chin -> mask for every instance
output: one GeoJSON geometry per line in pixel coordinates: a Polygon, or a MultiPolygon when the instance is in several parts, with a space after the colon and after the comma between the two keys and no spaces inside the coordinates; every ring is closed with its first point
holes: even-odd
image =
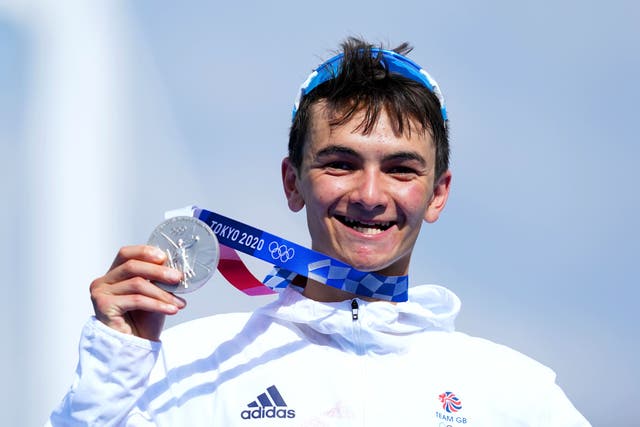
{"type": "Polygon", "coordinates": [[[385,270],[394,270],[392,261],[384,260],[375,260],[373,259],[365,260],[359,259],[361,260],[350,260],[346,262],[356,269],[361,271],[368,272],[378,272],[385,275],[399,275],[395,274],[384,273],[385,270]]]}
{"type": "Polygon", "coordinates": [[[369,257],[363,256],[353,259],[348,263],[355,268],[361,271],[370,272],[375,272],[387,276],[400,276],[408,274],[409,264],[409,258],[405,256],[390,258],[389,256],[389,252],[386,252],[387,257],[373,256],[379,253],[373,254],[369,257]]]}

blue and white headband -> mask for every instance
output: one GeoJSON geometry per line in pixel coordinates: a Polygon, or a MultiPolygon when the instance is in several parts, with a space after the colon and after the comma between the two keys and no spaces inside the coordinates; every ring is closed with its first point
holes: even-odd
{"type": "MultiPolygon", "coordinates": [[[[437,82],[423,69],[416,63],[402,55],[396,52],[388,50],[376,48],[372,48],[371,52],[373,56],[381,55],[381,65],[385,68],[392,74],[397,74],[422,84],[438,98],[441,108],[441,113],[444,120],[447,121],[447,112],[445,106],[444,98],[437,82]]],[[[300,104],[302,98],[308,94],[321,84],[334,78],[339,74],[344,54],[341,53],[319,65],[307,78],[302,84],[295,101],[292,113],[292,120],[294,119],[300,104]]]]}

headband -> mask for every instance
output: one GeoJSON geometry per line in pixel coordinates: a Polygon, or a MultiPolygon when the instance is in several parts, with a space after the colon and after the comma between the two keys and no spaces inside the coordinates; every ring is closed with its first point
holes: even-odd
{"type": "MultiPolygon", "coordinates": [[[[397,74],[419,83],[424,86],[438,98],[441,108],[441,113],[444,121],[447,121],[447,112],[445,107],[444,98],[437,82],[423,69],[416,63],[402,55],[393,51],[376,48],[371,48],[372,55],[381,55],[380,64],[391,74],[397,74]]],[[[334,78],[339,74],[344,54],[341,53],[319,65],[307,78],[302,84],[295,101],[292,113],[292,120],[295,118],[301,99],[312,91],[318,86],[323,83],[334,78]]]]}

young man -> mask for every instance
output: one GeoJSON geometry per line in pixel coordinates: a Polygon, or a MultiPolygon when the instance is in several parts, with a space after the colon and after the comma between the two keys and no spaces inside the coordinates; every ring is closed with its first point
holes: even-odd
{"type": "Polygon", "coordinates": [[[321,65],[303,85],[294,112],[288,156],[282,163],[283,186],[289,206],[294,212],[305,208],[313,249],[382,280],[372,287],[367,280],[352,280],[350,274],[328,286],[311,274],[284,289],[278,300],[250,314],[219,315],[186,323],[161,333],[164,316],[184,308],[184,301],[153,285],[150,281],[177,283],[181,274],[164,266],[165,254],[149,246],[122,247],[109,272],[90,285],[96,316],[83,328],[77,377],[65,399],[51,417],[51,425],[328,426],[589,426],[555,383],[553,371],[510,349],[452,331],[460,303],[455,294],[440,286],[419,286],[405,289],[411,254],[423,221],[436,222],[446,203],[450,186],[446,113],[438,85],[425,71],[402,55],[408,52],[406,44],[392,51],[375,48],[360,40],[351,39],[342,45],[344,52],[321,65]]]}

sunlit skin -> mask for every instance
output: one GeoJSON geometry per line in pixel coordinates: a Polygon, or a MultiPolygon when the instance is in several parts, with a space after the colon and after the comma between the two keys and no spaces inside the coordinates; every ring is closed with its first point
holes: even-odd
{"type": "MultiPolygon", "coordinates": [[[[396,135],[386,114],[382,114],[371,132],[365,135],[358,127],[363,118],[363,113],[357,114],[348,122],[339,126],[330,126],[326,111],[321,103],[312,107],[312,126],[303,151],[303,161],[299,172],[286,158],[282,164],[283,183],[290,209],[298,211],[305,207],[313,249],[341,260],[362,271],[373,271],[389,276],[404,275],[408,273],[410,258],[423,221],[432,222],[437,220],[447,201],[451,179],[449,170],[435,180],[435,147],[430,133],[421,131],[413,125],[410,133],[396,135]]],[[[354,295],[310,281],[305,288],[305,295],[321,301],[340,301],[354,295]]]]}

